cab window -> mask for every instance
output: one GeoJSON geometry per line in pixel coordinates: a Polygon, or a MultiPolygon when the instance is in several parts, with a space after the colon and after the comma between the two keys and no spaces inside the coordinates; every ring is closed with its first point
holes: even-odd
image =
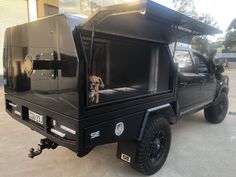
{"type": "Polygon", "coordinates": [[[196,53],[193,53],[193,57],[196,62],[196,67],[198,75],[199,74],[209,73],[208,65],[207,64],[203,57],[203,56],[200,55],[196,53]]]}
{"type": "Polygon", "coordinates": [[[177,50],[175,53],[175,55],[174,59],[177,64],[178,62],[178,71],[182,73],[194,73],[194,67],[193,62],[191,58],[190,53],[187,51],[182,51],[178,50],[180,51],[177,50]]]}

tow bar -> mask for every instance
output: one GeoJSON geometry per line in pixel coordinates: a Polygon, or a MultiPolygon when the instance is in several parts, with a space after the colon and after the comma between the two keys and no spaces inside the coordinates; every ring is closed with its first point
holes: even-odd
{"type": "Polygon", "coordinates": [[[40,144],[38,144],[38,148],[35,152],[34,148],[31,148],[29,153],[28,156],[29,157],[33,159],[34,157],[40,155],[44,149],[56,149],[58,145],[59,144],[57,144],[49,139],[47,138],[42,139],[40,140],[40,144]]]}

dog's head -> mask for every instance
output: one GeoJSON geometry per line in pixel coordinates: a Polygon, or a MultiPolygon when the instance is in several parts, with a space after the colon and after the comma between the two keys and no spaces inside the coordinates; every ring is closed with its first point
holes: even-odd
{"type": "Polygon", "coordinates": [[[90,90],[95,90],[96,91],[100,88],[104,88],[104,84],[101,78],[97,76],[93,75],[89,77],[90,86],[90,90]]]}

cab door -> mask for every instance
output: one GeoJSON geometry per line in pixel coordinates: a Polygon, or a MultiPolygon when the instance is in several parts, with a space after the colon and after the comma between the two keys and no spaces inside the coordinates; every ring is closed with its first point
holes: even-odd
{"type": "Polygon", "coordinates": [[[179,68],[178,71],[178,98],[177,98],[180,111],[181,112],[187,111],[189,109],[196,106],[200,102],[200,98],[201,82],[201,77],[200,79],[197,73],[196,75],[196,70],[194,61],[191,56],[188,50],[177,50],[175,54],[175,62],[178,63],[179,68]]]}
{"type": "Polygon", "coordinates": [[[201,88],[200,99],[201,103],[206,103],[206,104],[213,101],[215,97],[216,93],[216,89],[217,85],[216,82],[216,78],[214,77],[214,73],[210,72],[210,67],[208,61],[201,55],[195,52],[192,53],[192,54],[196,64],[196,70],[198,75],[201,80],[201,88]]]}

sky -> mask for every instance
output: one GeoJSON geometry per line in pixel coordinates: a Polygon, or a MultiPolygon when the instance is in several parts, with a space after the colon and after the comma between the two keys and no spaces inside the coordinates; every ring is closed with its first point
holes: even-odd
{"type": "MultiPolygon", "coordinates": [[[[219,28],[219,29],[223,31],[223,34],[212,36],[209,37],[210,40],[215,41],[218,39],[216,38],[222,37],[225,35],[227,27],[228,27],[231,21],[235,18],[236,18],[236,0],[223,0],[225,1],[219,0],[194,0],[195,4],[196,10],[198,13],[206,13],[213,17],[216,22],[217,20],[217,25],[219,28]]],[[[174,9],[174,7],[172,1],[173,0],[153,0],[161,4],[171,8],[174,9]]]]}

